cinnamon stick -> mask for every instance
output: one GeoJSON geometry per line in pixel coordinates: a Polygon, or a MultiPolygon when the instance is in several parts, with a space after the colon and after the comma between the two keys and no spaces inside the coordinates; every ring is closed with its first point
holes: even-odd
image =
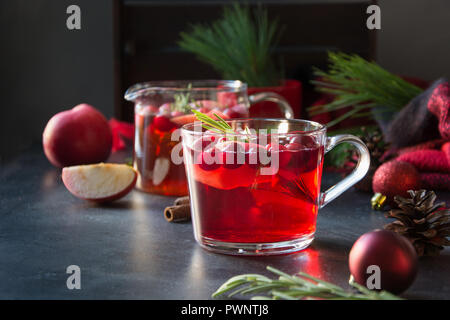
{"type": "Polygon", "coordinates": [[[185,204],[183,205],[173,206],[165,208],[164,215],[165,219],[169,222],[178,222],[189,221],[191,218],[190,206],[189,204],[185,204]]]}
{"type": "Polygon", "coordinates": [[[178,198],[174,201],[174,205],[176,206],[183,205],[187,205],[185,204],[189,205],[190,204],[190,200],[189,196],[184,197],[178,198]]]}

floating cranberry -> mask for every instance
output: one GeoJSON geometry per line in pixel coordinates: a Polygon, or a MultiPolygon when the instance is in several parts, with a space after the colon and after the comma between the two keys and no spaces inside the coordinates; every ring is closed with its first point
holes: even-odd
{"type": "Polygon", "coordinates": [[[296,135],[292,137],[291,137],[289,141],[289,143],[294,144],[299,144],[301,145],[303,149],[308,148],[317,148],[319,145],[317,141],[315,136],[301,135],[296,135]]]}
{"type": "Polygon", "coordinates": [[[266,150],[270,152],[279,151],[277,152],[282,151],[288,149],[284,146],[279,144],[274,144],[270,143],[266,145],[266,150]]]}
{"type": "Polygon", "coordinates": [[[267,149],[263,146],[259,144],[255,143],[250,143],[246,144],[246,163],[248,163],[251,169],[252,168],[257,168],[263,165],[267,164],[262,157],[264,155],[269,156],[267,149]]]}
{"type": "Polygon", "coordinates": [[[215,145],[217,137],[213,135],[203,135],[203,136],[199,138],[194,142],[193,147],[193,151],[200,152],[201,152],[208,149],[209,147],[213,147],[215,145]]]}
{"type": "Polygon", "coordinates": [[[222,157],[222,153],[219,151],[214,148],[212,148],[212,149],[201,152],[198,156],[198,164],[200,168],[206,171],[210,171],[218,169],[220,167],[220,163],[218,163],[219,156],[220,157],[222,157]],[[220,154],[216,153],[220,152],[220,154]]]}
{"type": "Polygon", "coordinates": [[[153,121],[154,128],[158,130],[163,132],[167,132],[175,128],[177,126],[172,122],[171,122],[169,118],[163,115],[159,115],[155,117],[153,121]]]}
{"type": "Polygon", "coordinates": [[[298,173],[311,171],[316,169],[320,161],[322,149],[321,148],[309,149],[296,149],[300,146],[288,146],[295,144],[290,144],[285,146],[291,150],[292,160],[291,162],[293,167],[295,167],[298,173]]]}
{"type": "Polygon", "coordinates": [[[227,169],[236,169],[240,167],[246,160],[245,155],[246,149],[245,144],[237,141],[230,141],[224,143],[222,149],[221,147],[223,163],[223,167],[227,169]]]}
{"type": "Polygon", "coordinates": [[[287,150],[294,151],[298,151],[302,149],[303,148],[301,144],[297,143],[293,142],[295,143],[290,143],[285,145],[285,147],[287,150]]]}
{"type": "Polygon", "coordinates": [[[290,162],[291,158],[291,154],[285,146],[278,144],[269,144],[266,146],[266,150],[270,152],[270,156],[273,161],[274,157],[278,156],[278,163],[280,167],[284,167],[285,166],[290,162]]]}

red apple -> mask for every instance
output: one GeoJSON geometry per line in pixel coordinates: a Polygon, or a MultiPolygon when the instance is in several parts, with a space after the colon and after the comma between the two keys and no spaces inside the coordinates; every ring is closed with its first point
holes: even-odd
{"type": "Polygon", "coordinates": [[[137,178],[137,173],[132,167],[122,164],[109,164],[100,163],[100,164],[66,167],[62,170],[62,179],[67,189],[75,196],[79,198],[100,203],[114,201],[128,194],[134,188],[137,178]]]}
{"type": "Polygon", "coordinates": [[[107,160],[110,154],[112,145],[112,134],[107,119],[97,110],[91,106],[86,104],[81,104],[70,110],[61,112],[52,117],[47,124],[43,134],[43,145],[45,154],[50,162],[57,167],[63,167],[76,165],[98,163],[107,160]]]}

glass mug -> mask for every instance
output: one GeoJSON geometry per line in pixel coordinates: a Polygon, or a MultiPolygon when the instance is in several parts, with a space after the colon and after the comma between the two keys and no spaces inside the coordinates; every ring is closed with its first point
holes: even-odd
{"type": "Polygon", "coordinates": [[[136,186],[142,191],[171,196],[183,196],[188,194],[188,189],[184,164],[177,164],[171,161],[171,151],[178,142],[172,140],[172,134],[183,125],[192,122],[196,119],[191,110],[192,108],[208,114],[217,113],[224,118],[248,118],[248,108],[253,104],[263,101],[276,101],[286,118],[293,118],[293,112],[288,102],[278,94],[267,92],[248,96],[246,84],[240,81],[228,81],[205,80],[201,81],[171,81],[149,82],[134,85],[125,92],[125,99],[135,103],[135,131],[134,166],[139,174],[136,186]]]}
{"type": "Polygon", "coordinates": [[[283,254],[299,251],[307,247],[313,240],[316,228],[316,219],[318,210],[326,205],[364,177],[370,166],[370,157],[367,148],[359,138],[351,135],[339,135],[327,138],[325,126],[318,123],[304,120],[260,119],[240,119],[227,122],[235,132],[227,135],[203,129],[198,122],[182,126],[182,136],[183,152],[189,185],[193,226],[195,239],[204,248],[221,253],[239,255],[262,255],[283,254]],[[355,146],[359,156],[359,161],[351,174],[325,192],[320,192],[323,162],[323,156],[337,145],[344,142],[350,143],[355,146]]]}

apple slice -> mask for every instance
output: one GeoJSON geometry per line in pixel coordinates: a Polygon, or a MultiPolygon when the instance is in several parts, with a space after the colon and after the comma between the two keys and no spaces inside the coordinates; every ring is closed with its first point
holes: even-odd
{"type": "Polygon", "coordinates": [[[136,183],[137,177],[136,171],[130,166],[122,164],[108,164],[100,163],[100,164],[77,166],[67,167],[63,168],[62,175],[62,179],[67,189],[75,196],[79,198],[100,203],[114,201],[126,195],[132,190],[136,183]]]}

